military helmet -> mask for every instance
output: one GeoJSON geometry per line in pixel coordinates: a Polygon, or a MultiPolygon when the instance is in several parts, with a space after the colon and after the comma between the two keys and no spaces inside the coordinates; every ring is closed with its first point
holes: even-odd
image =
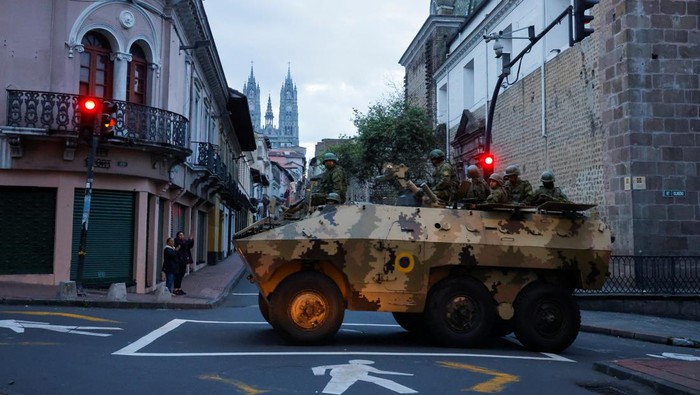
{"type": "Polygon", "coordinates": [[[337,162],[338,160],[337,156],[333,153],[332,152],[328,152],[324,154],[322,158],[322,163],[324,163],[327,161],[333,161],[337,162]]]}
{"type": "Polygon", "coordinates": [[[435,149],[430,152],[429,157],[431,159],[445,158],[445,155],[443,151],[439,149],[435,149]]]}
{"type": "Polygon", "coordinates": [[[552,171],[547,170],[543,172],[541,176],[541,181],[544,182],[553,182],[556,180],[552,171]]]}
{"type": "Polygon", "coordinates": [[[467,168],[467,176],[470,178],[475,178],[480,176],[480,172],[478,167],[475,165],[469,165],[467,168]]]}
{"type": "Polygon", "coordinates": [[[334,201],[338,203],[341,203],[341,200],[339,194],[334,192],[332,192],[328,194],[326,200],[330,200],[334,201]]]}
{"type": "Polygon", "coordinates": [[[510,165],[506,168],[505,172],[505,176],[509,176],[513,175],[518,176],[520,175],[520,171],[517,165],[510,165]]]}
{"type": "Polygon", "coordinates": [[[501,185],[503,185],[503,178],[500,174],[496,173],[492,173],[489,178],[489,180],[493,180],[498,182],[501,185]]]}

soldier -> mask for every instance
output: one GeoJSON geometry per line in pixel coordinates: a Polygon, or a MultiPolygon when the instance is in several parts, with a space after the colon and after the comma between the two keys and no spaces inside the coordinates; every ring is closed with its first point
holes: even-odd
{"type": "Polygon", "coordinates": [[[490,191],[489,186],[483,178],[482,179],[481,173],[478,167],[474,165],[470,165],[467,169],[467,175],[470,180],[470,184],[467,192],[466,197],[470,202],[475,203],[480,203],[484,202],[489,195],[490,191]]]}
{"type": "Polygon", "coordinates": [[[546,170],[541,175],[542,186],[537,189],[529,200],[527,204],[532,205],[539,205],[549,201],[570,203],[566,195],[562,192],[560,188],[554,186],[555,177],[552,171],[546,170]]]}
{"type": "Polygon", "coordinates": [[[513,203],[521,203],[525,204],[533,195],[533,189],[531,185],[528,181],[519,178],[520,172],[519,168],[515,165],[509,165],[506,169],[504,177],[507,181],[506,182],[505,187],[509,194],[510,198],[513,203]]]}
{"type": "Polygon", "coordinates": [[[337,193],[340,198],[340,203],[345,203],[347,187],[347,179],[343,167],[337,164],[338,160],[337,156],[331,152],[323,154],[323,163],[327,171],[322,174],[318,187],[318,190],[313,193],[311,199],[311,204],[312,206],[324,204],[326,198],[329,193],[337,193]]]}
{"type": "Polygon", "coordinates": [[[332,192],[327,195],[326,202],[327,205],[334,205],[341,204],[341,200],[339,195],[337,193],[333,192],[332,192]]]}
{"type": "Polygon", "coordinates": [[[503,180],[502,176],[494,172],[489,178],[489,185],[491,189],[490,193],[485,202],[488,203],[499,203],[504,204],[509,202],[509,198],[508,193],[503,184],[503,180]]]}
{"type": "Polygon", "coordinates": [[[433,149],[429,155],[431,162],[435,168],[435,171],[433,175],[433,185],[431,188],[435,196],[447,205],[449,205],[455,193],[459,183],[456,173],[453,166],[449,162],[445,161],[445,153],[439,149],[433,149]]]}

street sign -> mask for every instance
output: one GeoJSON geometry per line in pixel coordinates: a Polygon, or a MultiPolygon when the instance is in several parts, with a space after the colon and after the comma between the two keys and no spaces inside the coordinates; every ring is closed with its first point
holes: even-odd
{"type": "Polygon", "coordinates": [[[663,190],[662,192],[662,196],[665,197],[685,197],[686,195],[686,191],[676,190],[663,190]]]}

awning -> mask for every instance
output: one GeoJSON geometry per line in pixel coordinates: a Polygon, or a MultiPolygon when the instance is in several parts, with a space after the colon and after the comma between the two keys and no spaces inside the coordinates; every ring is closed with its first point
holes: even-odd
{"type": "Polygon", "coordinates": [[[254,168],[251,168],[251,177],[254,183],[262,184],[264,186],[269,186],[269,181],[266,175],[261,173],[260,171],[254,168]]]}
{"type": "Polygon", "coordinates": [[[229,100],[228,98],[227,108],[230,114],[230,119],[232,123],[242,151],[256,151],[256,146],[253,127],[251,119],[247,97],[234,89],[229,88],[229,100]]]}

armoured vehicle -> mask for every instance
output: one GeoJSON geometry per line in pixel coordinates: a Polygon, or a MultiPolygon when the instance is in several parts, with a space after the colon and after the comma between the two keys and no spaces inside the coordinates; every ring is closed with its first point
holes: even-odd
{"type": "Polygon", "coordinates": [[[530,350],[556,352],[567,348],[575,339],[580,329],[580,311],[572,296],[574,289],[599,289],[605,281],[611,249],[611,235],[607,226],[594,216],[581,213],[594,206],[550,202],[538,207],[499,205],[480,205],[473,208],[415,207],[379,205],[364,203],[326,206],[299,220],[276,224],[264,220],[239,232],[234,241],[251,274],[249,278],[260,289],[259,302],[262,315],[284,339],[297,344],[324,342],[332,338],[341,326],[345,310],[391,312],[399,325],[406,330],[427,336],[442,345],[450,347],[479,347],[490,336],[501,336],[514,332],[518,340],[530,350]]]}

